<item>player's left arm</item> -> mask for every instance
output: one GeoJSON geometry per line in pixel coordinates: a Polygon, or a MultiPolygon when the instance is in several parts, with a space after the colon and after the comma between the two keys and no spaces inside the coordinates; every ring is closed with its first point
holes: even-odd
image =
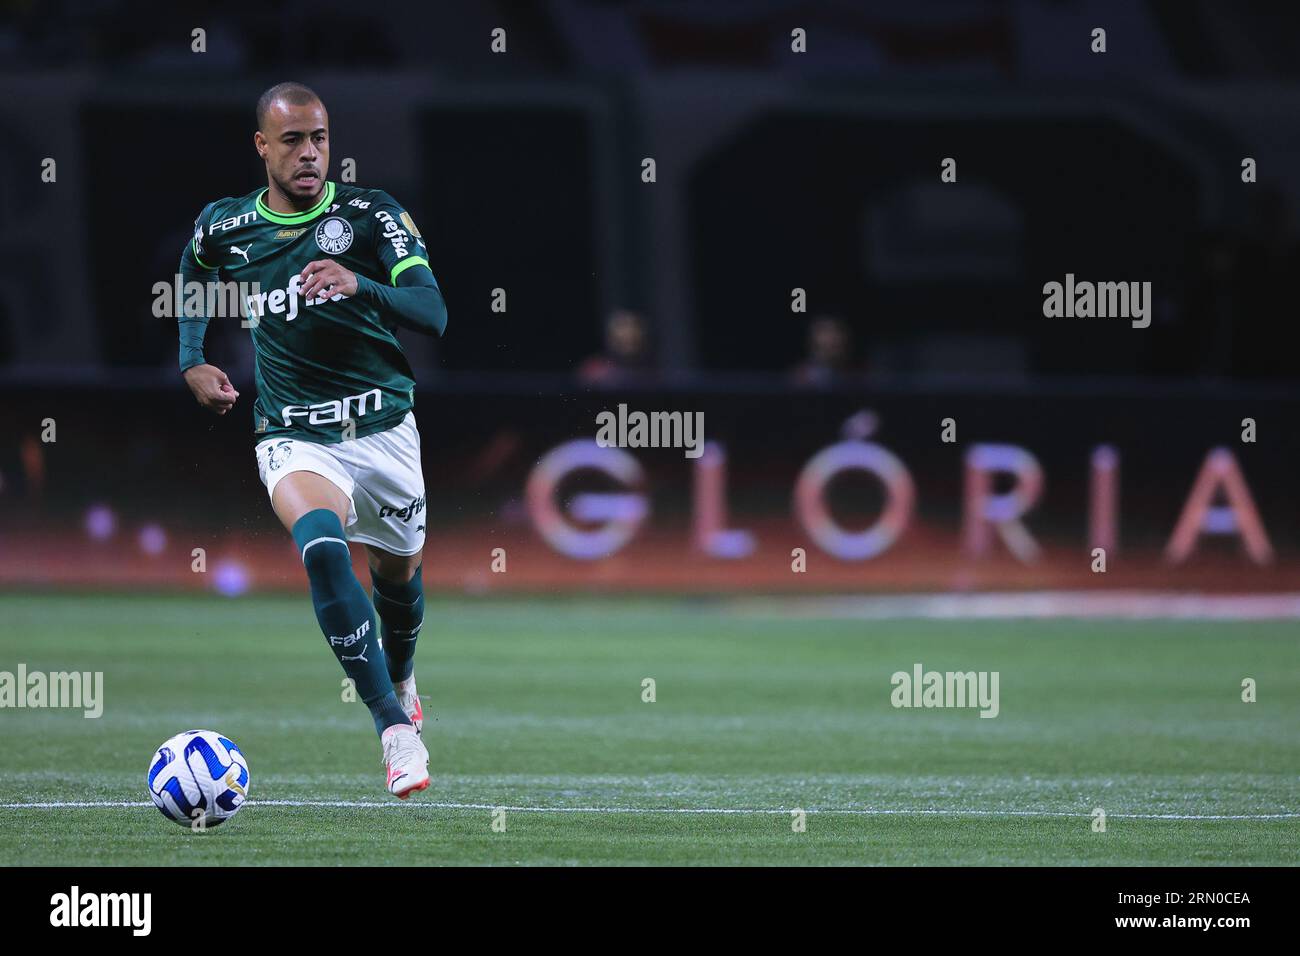
{"type": "Polygon", "coordinates": [[[384,313],[393,317],[399,326],[421,332],[441,335],[446,328],[448,316],[442,293],[425,257],[424,242],[410,215],[385,193],[375,191],[376,198],[367,211],[371,228],[371,242],[376,256],[390,281],[386,285],[350,271],[333,260],[319,260],[307,264],[300,277],[301,294],[310,299],[322,293],[353,295],[376,304],[384,313]]]}
{"type": "Polygon", "coordinates": [[[426,267],[406,269],[395,278],[396,286],[385,286],[361,276],[357,276],[359,295],[376,303],[387,313],[394,316],[399,326],[426,333],[442,335],[447,325],[447,309],[440,289],[431,271],[426,267]]]}

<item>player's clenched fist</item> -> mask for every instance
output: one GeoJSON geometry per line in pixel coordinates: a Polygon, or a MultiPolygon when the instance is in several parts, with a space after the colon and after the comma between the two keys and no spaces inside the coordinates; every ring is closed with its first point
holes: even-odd
{"type": "Polygon", "coordinates": [[[239,395],[224,372],[214,366],[207,364],[201,364],[188,369],[182,374],[199,404],[219,415],[224,415],[235,403],[239,395]]]}
{"type": "Polygon", "coordinates": [[[346,296],[355,295],[358,286],[355,274],[333,260],[326,259],[313,261],[307,264],[299,275],[300,287],[300,294],[309,301],[323,295],[332,296],[340,293],[346,296]]]}

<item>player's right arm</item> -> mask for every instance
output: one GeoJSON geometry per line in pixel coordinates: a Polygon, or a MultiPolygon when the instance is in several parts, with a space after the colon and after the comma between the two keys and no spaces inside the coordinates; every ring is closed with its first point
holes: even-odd
{"type": "Polygon", "coordinates": [[[200,213],[195,222],[195,233],[182,252],[179,271],[182,283],[181,308],[178,323],[180,345],[179,358],[182,375],[199,404],[219,415],[224,415],[234,404],[239,395],[224,372],[205,361],[203,343],[209,319],[205,307],[207,296],[193,297],[184,294],[191,282],[206,283],[217,279],[218,273],[215,267],[203,261],[205,231],[211,204],[200,213]]]}

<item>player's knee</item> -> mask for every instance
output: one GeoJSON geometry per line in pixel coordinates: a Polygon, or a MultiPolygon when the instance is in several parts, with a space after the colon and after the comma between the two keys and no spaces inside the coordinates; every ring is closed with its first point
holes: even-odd
{"type": "Polygon", "coordinates": [[[420,570],[421,566],[421,560],[419,555],[414,555],[407,558],[400,566],[400,573],[397,579],[399,583],[409,583],[416,577],[420,570]]]}
{"type": "Polygon", "coordinates": [[[349,552],[346,546],[331,541],[309,548],[304,555],[304,564],[318,613],[330,614],[337,607],[346,606],[361,589],[353,571],[349,552]]]}
{"type": "Polygon", "coordinates": [[[306,514],[295,523],[292,532],[299,549],[307,575],[314,587],[328,591],[344,587],[352,576],[351,557],[338,516],[328,509],[317,509],[306,514]]]}
{"type": "Polygon", "coordinates": [[[421,569],[422,559],[420,552],[413,555],[396,555],[388,553],[377,555],[371,552],[369,563],[372,576],[399,585],[408,584],[421,569]]]}
{"type": "Polygon", "coordinates": [[[333,540],[319,542],[308,548],[303,554],[303,563],[309,577],[337,570],[341,564],[351,568],[350,554],[345,544],[340,544],[333,540]]]}

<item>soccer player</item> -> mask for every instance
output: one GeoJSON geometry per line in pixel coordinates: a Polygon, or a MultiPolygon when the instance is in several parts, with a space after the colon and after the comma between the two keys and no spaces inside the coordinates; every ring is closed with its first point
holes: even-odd
{"type": "MultiPolygon", "coordinates": [[[[254,343],[257,396],[253,410],[257,466],[276,515],[295,540],[306,571],[317,621],[337,658],[369,709],[381,739],[389,791],[401,799],[429,786],[428,753],[421,739],[422,711],[413,674],[413,656],[424,613],[420,559],[425,535],[425,491],[413,405],[414,379],[394,328],[442,334],[448,320],[444,300],[427,261],[425,244],[410,215],[386,192],[326,181],[329,159],[328,115],[320,97],[299,83],[282,83],[266,91],[257,102],[254,146],[266,165],[267,185],[239,198],[222,199],[203,207],[180,263],[183,282],[258,283],[241,306],[254,343]],[[373,605],[352,569],[348,540],[366,547],[373,588],[373,605]],[[373,624],[378,613],[382,647],[373,624]]],[[[224,373],[204,360],[203,341],[210,314],[192,314],[188,299],[179,321],[181,373],[200,404],[218,414],[228,413],[240,395],[224,373]]]]}

